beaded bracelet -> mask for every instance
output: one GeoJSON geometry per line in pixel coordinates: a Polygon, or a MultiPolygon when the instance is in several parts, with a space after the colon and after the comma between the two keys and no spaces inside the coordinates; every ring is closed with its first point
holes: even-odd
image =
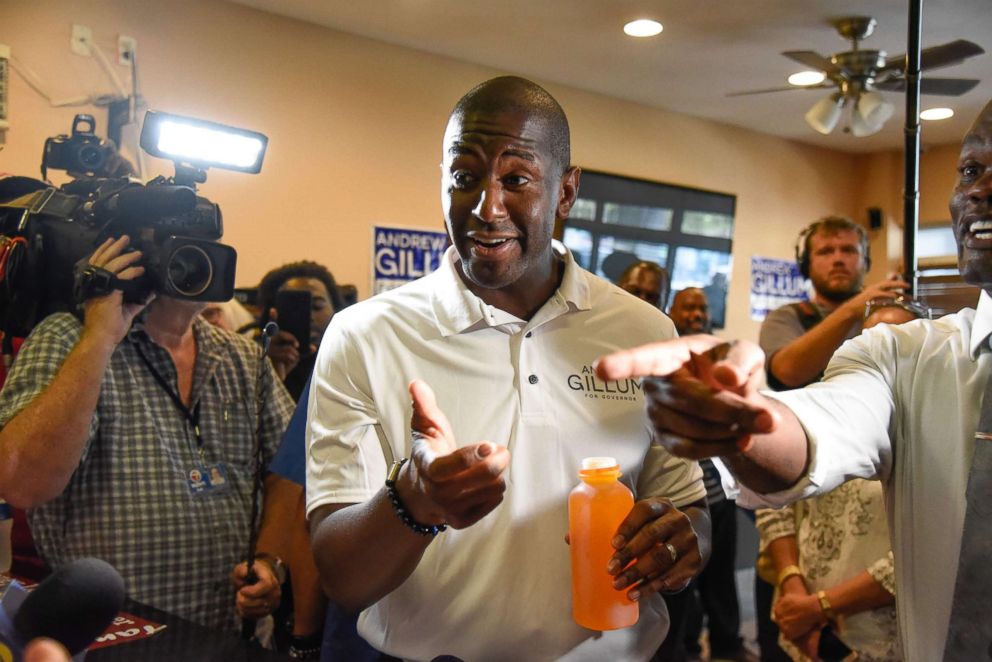
{"type": "Polygon", "coordinates": [[[291,636],[288,652],[288,657],[295,660],[319,660],[323,641],[322,632],[318,632],[310,635],[295,635],[291,636]]]}
{"type": "Polygon", "coordinates": [[[419,523],[410,515],[395,488],[395,483],[402,465],[408,460],[404,458],[394,462],[385,483],[387,490],[387,494],[400,520],[409,528],[418,534],[426,536],[436,536],[447,529],[447,524],[426,525],[419,523]]]}

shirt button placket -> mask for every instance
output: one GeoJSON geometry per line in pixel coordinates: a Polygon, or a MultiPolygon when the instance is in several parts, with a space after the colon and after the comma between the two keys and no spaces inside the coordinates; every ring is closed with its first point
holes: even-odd
{"type": "MultiPolygon", "coordinates": [[[[530,374],[528,377],[528,382],[532,385],[536,385],[539,381],[539,377],[535,374],[530,374]]],[[[530,339],[533,335],[533,331],[529,331],[524,335],[525,339],[530,339]]],[[[521,353],[523,353],[523,347],[521,353]]]]}
{"type": "Polygon", "coordinates": [[[540,414],[544,409],[544,401],[543,388],[533,388],[542,382],[539,373],[543,364],[540,360],[539,347],[536,343],[533,330],[528,330],[523,335],[520,346],[519,355],[519,363],[517,367],[521,385],[519,397],[521,401],[522,413],[529,416],[540,414]]]}

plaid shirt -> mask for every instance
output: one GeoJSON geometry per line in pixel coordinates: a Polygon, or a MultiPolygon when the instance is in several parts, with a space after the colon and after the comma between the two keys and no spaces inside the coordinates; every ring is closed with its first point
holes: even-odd
{"type": "MultiPolygon", "coordinates": [[[[235,628],[235,592],[228,578],[230,571],[247,554],[253,470],[253,443],[256,424],[256,387],[261,367],[264,399],[261,432],[266,466],[271,459],[292,412],[292,402],[268,361],[261,364],[261,349],[249,340],[221,330],[197,318],[193,325],[197,348],[190,410],[198,406],[203,445],[199,450],[192,425],[155,379],[138,353],[138,347],[175,392],[178,374],[168,352],[151,340],[138,321],[116,349],[102,380],[100,395],[80,463],[61,495],[28,513],[38,550],[53,568],[81,557],[101,557],[120,571],[131,598],[213,628],[235,628]],[[194,496],[187,479],[191,469],[220,464],[227,468],[227,492],[194,496]]],[[[82,326],[74,316],[62,313],[48,317],[36,327],[19,354],[0,397],[0,424],[5,424],[46,388],[79,338],[82,326]]]]}

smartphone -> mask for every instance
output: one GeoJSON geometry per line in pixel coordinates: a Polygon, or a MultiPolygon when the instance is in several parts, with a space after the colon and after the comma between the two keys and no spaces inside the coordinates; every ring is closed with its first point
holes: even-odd
{"type": "Polygon", "coordinates": [[[293,335],[299,343],[299,352],[302,357],[310,353],[311,314],[312,296],[309,291],[299,290],[284,290],[277,292],[276,299],[277,323],[280,329],[293,335]]]}

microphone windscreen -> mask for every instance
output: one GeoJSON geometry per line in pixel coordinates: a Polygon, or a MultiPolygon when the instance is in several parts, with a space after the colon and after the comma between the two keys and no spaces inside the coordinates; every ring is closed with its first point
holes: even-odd
{"type": "Polygon", "coordinates": [[[122,607],[125,596],[124,582],[118,572],[110,565],[102,560],[89,558],[75,561],[60,568],[42,582],[28,595],[13,619],[15,629],[25,642],[38,637],[46,637],[59,641],[73,656],[82,651],[109,626],[122,607]]]}

